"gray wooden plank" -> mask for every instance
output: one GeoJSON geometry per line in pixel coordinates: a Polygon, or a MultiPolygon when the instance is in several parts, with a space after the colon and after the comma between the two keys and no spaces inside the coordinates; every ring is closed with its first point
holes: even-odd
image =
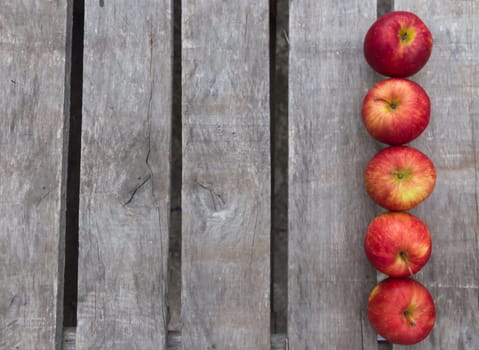
{"type": "Polygon", "coordinates": [[[82,149],[79,233],[79,271],[77,349],[166,349],[167,306],[165,301],[166,287],[168,243],[171,112],[172,38],[171,0],[141,0],[134,3],[128,0],[107,1],[87,0],[85,4],[85,28],[82,149]]]}
{"type": "Polygon", "coordinates": [[[268,1],[183,0],[182,5],[183,126],[182,263],[182,340],[184,349],[270,349],[270,178],[269,77],[268,28],[269,24],[268,1]]]}
{"type": "MultiPolygon", "coordinates": [[[[180,332],[172,332],[168,334],[168,350],[175,350],[188,349],[182,345],[182,338],[180,332]]],[[[271,337],[271,350],[288,350],[286,336],[283,334],[272,334],[271,337]]]]}
{"type": "Polygon", "coordinates": [[[367,134],[361,120],[360,113],[362,99],[377,78],[363,58],[362,45],[365,33],[376,18],[376,1],[349,0],[345,1],[330,1],[302,0],[290,2],[289,116],[289,214],[288,327],[289,345],[291,349],[377,349],[375,335],[367,320],[366,307],[368,294],[376,281],[376,274],[366,259],[363,249],[363,239],[368,224],[375,214],[375,206],[364,192],[363,173],[366,163],[376,151],[377,145],[367,134]]]}
{"type": "MultiPolygon", "coordinates": [[[[479,13],[477,1],[461,1],[447,0],[438,2],[431,6],[424,1],[396,0],[395,8],[414,12],[427,24],[433,35],[434,45],[430,61],[413,79],[424,87],[431,99],[432,111],[430,123],[424,134],[412,144],[422,150],[434,161],[437,171],[437,185],[431,197],[413,211],[419,217],[429,226],[433,242],[433,252],[430,260],[417,277],[431,292],[436,302],[437,316],[435,328],[426,340],[408,349],[479,349],[479,258],[478,169],[478,102],[479,96],[478,51],[479,29],[476,24],[479,13]]],[[[394,346],[395,349],[406,349],[401,346],[394,346]]]]}
{"type": "Polygon", "coordinates": [[[41,2],[34,0],[21,0],[15,1],[1,0],[0,23],[1,30],[0,63],[0,222],[0,349],[34,349],[43,350],[60,349],[62,329],[63,260],[64,231],[66,147],[68,127],[69,93],[68,83],[71,40],[71,5],[69,1],[41,2]]]}
{"type": "MultiPolygon", "coordinates": [[[[272,334],[271,337],[271,350],[288,350],[287,345],[287,337],[283,334],[272,334]]],[[[182,347],[182,338],[180,333],[172,333],[168,335],[168,350],[176,350],[187,349],[184,347],[182,347]]]]}
{"type": "MultiPolygon", "coordinates": [[[[76,332],[76,327],[69,327],[64,329],[64,335],[63,350],[76,350],[75,342],[76,332]]],[[[287,345],[287,337],[283,334],[273,334],[271,337],[271,350],[288,350],[287,345]]],[[[178,350],[182,349],[181,337],[181,333],[177,332],[168,332],[168,336],[167,347],[168,350],[178,350]]]]}
{"type": "MultiPolygon", "coordinates": [[[[177,332],[169,332],[168,337],[168,350],[178,350],[185,349],[187,348],[182,346],[182,338],[181,333],[177,332]]],[[[271,350],[288,350],[287,345],[287,340],[286,335],[282,334],[272,334],[271,337],[271,350]]],[[[70,349],[73,350],[75,349],[70,349]]]]}

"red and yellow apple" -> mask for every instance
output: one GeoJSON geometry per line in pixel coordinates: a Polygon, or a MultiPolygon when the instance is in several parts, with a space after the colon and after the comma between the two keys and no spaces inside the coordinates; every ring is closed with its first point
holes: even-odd
{"type": "Polygon", "coordinates": [[[426,264],[430,257],[432,249],[432,241],[428,228],[420,219],[413,215],[405,212],[389,212],[380,215],[373,219],[368,228],[364,243],[364,248],[368,259],[375,268],[386,275],[393,277],[405,277],[416,273],[426,264]]]}
{"type": "Polygon", "coordinates": [[[387,14],[378,19],[370,28],[367,33],[364,40],[364,53],[366,60],[375,71],[384,75],[394,77],[406,77],[415,74],[427,63],[432,51],[432,36],[430,31],[420,18],[411,12],[401,11],[395,11],[387,14]]]}
{"type": "Polygon", "coordinates": [[[391,343],[407,345],[411,345],[420,342],[430,334],[435,322],[435,308],[433,298],[427,289],[421,283],[409,278],[388,278],[375,286],[370,294],[367,307],[368,317],[371,324],[375,331],[391,343]]]}
{"type": "Polygon", "coordinates": [[[369,195],[376,203],[385,208],[392,211],[401,211],[408,210],[416,206],[427,198],[432,192],[434,188],[436,180],[436,173],[435,168],[432,162],[425,154],[414,148],[407,146],[391,146],[380,151],[370,160],[366,167],[364,175],[366,190],[369,195]]]}
{"type": "Polygon", "coordinates": [[[430,100],[425,90],[419,85],[413,81],[401,78],[391,78],[379,82],[368,92],[364,99],[362,109],[362,118],[365,126],[372,137],[381,142],[392,145],[398,145],[410,142],[421,134],[429,123],[431,106],[430,105],[430,100]]]}

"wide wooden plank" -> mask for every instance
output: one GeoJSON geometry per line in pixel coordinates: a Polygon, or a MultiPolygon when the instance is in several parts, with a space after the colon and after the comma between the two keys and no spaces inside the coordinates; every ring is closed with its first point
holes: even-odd
{"type": "Polygon", "coordinates": [[[71,5],[67,0],[51,1],[21,0],[16,1],[0,0],[0,23],[1,32],[0,55],[0,213],[0,349],[45,350],[60,349],[62,328],[63,260],[64,231],[66,146],[68,128],[69,92],[68,83],[71,40],[71,5]]]}
{"type": "Polygon", "coordinates": [[[77,349],[166,349],[167,307],[165,303],[168,243],[171,112],[172,38],[171,0],[143,0],[132,2],[128,0],[108,1],[87,0],[85,4],[85,25],[82,150],[79,233],[79,272],[77,349]]]}
{"type": "Polygon", "coordinates": [[[375,207],[364,191],[363,174],[366,163],[378,148],[362,124],[360,110],[363,97],[377,78],[363,58],[362,45],[364,35],[376,17],[376,1],[351,0],[345,1],[300,0],[290,2],[289,114],[289,216],[288,327],[289,345],[291,349],[377,349],[376,337],[367,320],[366,307],[368,294],[376,281],[376,274],[367,261],[363,249],[363,239],[368,224],[375,214],[375,207]]]}
{"type": "MultiPolygon", "coordinates": [[[[437,311],[436,325],[429,338],[411,349],[479,349],[479,262],[478,163],[478,102],[479,98],[478,51],[479,29],[476,24],[479,17],[478,3],[474,1],[464,1],[446,0],[437,2],[432,7],[424,1],[395,0],[396,9],[412,11],[422,18],[432,32],[434,43],[432,55],[429,62],[413,79],[425,88],[431,98],[432,110],[430,123],[424,134],[412,144],[423,151],[434,161],[437,171],[437,185],[431,196],[413,212],[426,222],[431,232],[433,243],[432,258],[417,278],[427,286],[435,299],[437,311]]],[[[395,349],[406,349],[395,345],[395,349]]]]}
{"type": "Polygon", "coordinates": [[[268,28],[269,24],[268,1],[182,0],[182,7],[183,131],[182,254],[182,343],[184,349],[270,349],[270,180],[269,77],[268,28]]]}
{"type": "MultiPolygon", "coordinates": [[[[64,331],[63,346],[63,350],[75,350],[76,348],[75,342],[76,334],[76,327],[67,327],[64,331]]],[[[185,348],[182,348],[181,335],[179,332],[168,332],[167,349],[170,350],[180,350],[185,348]]],[[[284,334],[273,334],[271,337],[271,350],[288,350],[286,337],[284,334]]]]}

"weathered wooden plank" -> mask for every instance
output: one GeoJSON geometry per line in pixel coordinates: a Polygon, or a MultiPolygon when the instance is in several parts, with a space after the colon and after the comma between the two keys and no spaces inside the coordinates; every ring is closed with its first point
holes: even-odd
{"type": "MultiPolygon", "coordinates": [[[[271,350],[288,350],[286,336],[283,334],[272,334],[271,337],[271,350]]],[[[172,332],[168,334],[168,350],[176,350],[187,349],[184,347],[182,347],[182,338],[180,333],[176,332],[172,332]]]]}
{"type": "Polygon", "coordinates": [[[0,70],[0,231],[0,349],[34,349],[43,350],[60,349],[62,329],[63,259],[64,231],[66,147],[68,127],[69,93],[68,83],[71,39],[71,4],[65,0],[53,2],[30,0],[7,1],[1,0],[0,22],[1,32],[0,55],[1,59],[0,70]]]}
{"type": "MultiPolygon", "coordinates": [[[[64,329],[64,335],[63,350],[76,350],[75,342],[76,332],[76,327],[69,327],[64,329]]],[[[271,337],[271,350],[288,350],[286,336],[283,334],[273,334],[271,337]]],[[[181,339],[181,334],[178,332],[168,332],[167,350],[182,350],[181,339]]]]}
{"type": "MultiPolygon", "coordinates": [[[[431,6],[424,1],[396,0],[395,5],[396,9],[412,11],[424,20],[433,34],[434,46],[430,61],[413,79],[423,86],[431,97],[432,111],[430,123],[424,134],[412,144],[423,151],[434,161],[437,171],[437,184],[432,196],[413,212],[425,221],[431,232],[433,243],[433,251],[430,261],[416,278],[426,285],[435,299],[437,311],[436,325],[429,337],[411,349],[479,349],[479,264],[478,163],[478,102],[479,96],[478,51],[479,29],[476,24],[479,17],[478,3],[474,1],[463,1],[447,0],[438,2],[431,6]]],[[[396,345],[394,349],[405,349],[396,345]]]]}
{"type": "Polygon", "coordinates": [[[270,349],[270,306],[269,302],[270,266],[270,182],[269,77],[268,28],[269,22],[268,1],[183,0],[182,5],[183,126],[182,271],[182,341],[184,349],[270,349]]]}
{"type": "Polygon", "coordinates": [[[360,111],[362,99],[376,77],[365,62],[362,52],[362,43],[365,33],[376,17],[376,1],[301,0],[290,2],[289,121],[289,253],[288,325],[289,345],[291,349],[377,349],[376,337],[367,320],[366,309],[367,297],[376,280],[376,274],[368,263],[363,250],[363,241],[366,228],[375,213],[374,203],[366,196],[363,183],[363,171],[368,160],[375,153],[377,146],[367,134],[361,122],[360,111]]]}
{"type": "Polygon", "coordinates": [[[88,0],[85,4],[85,28],[82,151],[79,230],[79,272],[77,349],[164,349],[166,345],[167,306],[165,302],[168,246],[171,100],[171,57],[172,43],[171,0],[112,1],[88,0]]]}

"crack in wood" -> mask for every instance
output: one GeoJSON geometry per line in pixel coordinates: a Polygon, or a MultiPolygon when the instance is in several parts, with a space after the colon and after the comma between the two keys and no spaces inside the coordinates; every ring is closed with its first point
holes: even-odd
{"type": "Polygon", "coordinates": [[[125,202],[124,201],[123,206],[126,206],[131,203],[136,194],[140,188],[141,188],[151,179],[151,175],[150,175],[146,177],[145,180],[136,187],[131,194],[130,198],[125,202]]]}

